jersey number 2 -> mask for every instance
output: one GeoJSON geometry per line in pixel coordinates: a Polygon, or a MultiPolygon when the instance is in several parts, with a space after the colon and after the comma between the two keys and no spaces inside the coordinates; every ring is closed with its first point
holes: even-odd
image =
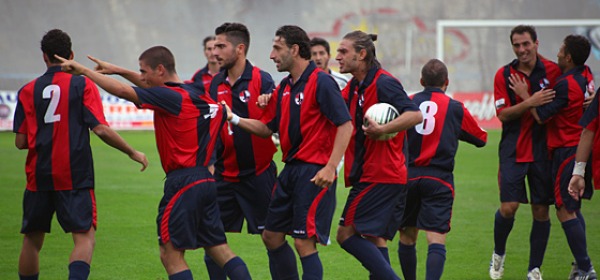
{"type": "Polygon", "coordinates": [[[50,99],[50,102],[45,114],[44,119],[44,123],[51,123],[55,122],[60,121],[62,115],[56,114],[56,110],[60,99],[60,87],[56,85],[50,85],[45,87],[42,94],[43,99],[50,99]]]}
{"type": "Polygon", "coordinates": [[[437,103],[430,101],[426,101],[421,103],[419,107],[422,113],[423,117],[423,122],[415,126],[415,130],[422,135],[427,135],[431,134],[434,130],[435,126],[435,120],[436,122],[435,115],[438,110],[437,103]]]}

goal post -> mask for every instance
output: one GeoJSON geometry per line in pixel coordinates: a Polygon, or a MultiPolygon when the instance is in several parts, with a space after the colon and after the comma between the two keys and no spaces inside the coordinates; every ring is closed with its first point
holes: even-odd
{"type": "Polygon", "coordinates": [[[444,29],[450,27],[471,27],[475,28],[482,27],[511,27],[523,24],[524,25],[531,25],[537,27],[553,27],[586,26],[600,26],[600,20],[596,19],[561,19],[543,20],[521,19],[517,19],[513,20],[440,20],[436,21],[436,55],[437,59],[444,61],[444,29]]]}

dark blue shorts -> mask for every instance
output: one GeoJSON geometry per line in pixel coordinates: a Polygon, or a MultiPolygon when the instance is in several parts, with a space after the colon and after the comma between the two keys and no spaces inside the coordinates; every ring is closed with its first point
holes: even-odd
{"type": "MultiPolygon", "coordinates": [[[[552,174],[553,178],[555,203],[556,208],[565,207],[570,211],[578,211],[581,207],[581,200],[576,201],[568,194],[568,187],[572,174],[575,162],[575,156],[577,147],[567,147],[563,148],[559,148],[554,150],[552,154],[552,174]]],[[[585,188],[583,198],[590,199],[593,192],[593,189],[591,176],[592,172],[590,164],[586,165],[585,182],[585,188]]]]}
{"type": "Polygon", "coordinates": [[[336,188],[336,181],[328,188],[321,188],[310,181],[323,166],[299,162],[286,163],[278,178],[278,182],[274,190],[272,200],[270,204],[267,216],[266,229],[275,232],[284,232],[289,234],[294,238],[307,239],[315,236],[320,243],[326,245],[329,243],[329,234],[335,207],[336,198],[335,194],[336,188]]]}
{"type": "Polygon", "coordinates": [[[499,166],[498,182],[500,191],[500,202],[515,202],[537,204],[546,205],[550,205],[554,203],[554,197],[552,189],[552,178],[550,173],[552,162],[549,160],[526,163],[506,162],[501,162],[499,166]],[[531,201],[528,200],[525,182],[526,176],[529,188],[531,201]]]}
{"type": "Polygon", "coordinates": [[[59,223],[65,232],[88,232],[92,227],[96,228],[97,224],[96,218],[97,218],[95,194],[93,189],[87,189],[82,189],[59,191],[38,191],[36,192],[25,190],[23,201],[23,216],[21,233],[28,233],[40,231],[50,233],[51,225],[52,218],[55,212],[59,223]]]}
{"type": "Polygon", "coordinates": [[[213,177],[204,166],[192,168],[181,169],[170,172],[167,176],[164,188],[164,195],[160,202],[157,220],[159,243],[163,244],[169,242],[177,249],[194,249],[202,247],[213,246],[226,243],[226,238],[220,218],[220,214],[217,201],[217,192],[213,177]]]}
{"type": "Polygon", "coordinates": [[[245,218],[248,224],[247,227],[248,233],[255,234],[261,233],[265,226],[265,222],[269,204],[276,180],[277,170],[275,163],[271,162],[270,166],[262,173],[258,175],[240,179],[240,182],[231,182],[222,180],[217,182],[218,198],[219,207],[224,228],[226,232],[240,232],[245,218]]]}
{"type": "Polygon", "coordinates": [[[406,199],[407,190],[406,185],[401,184],[359,183],[351,188],[339,224],[341,226],[352,226],[359,234],[367,236],[382,237],[389,240],[392,240],[399,227],[404,210],[406,199]]]}
{"type": "Polygon", "coordinates": [[[452,173],[446,172],[443,173],[439,172],[436,174],[431,174],[413,177],[410,178],[408,184],[408,192],[405,212],[402,222],[401,227],[416,227],[423,230],[435,232],[443,234],[449,232],[454,198],[454,190],[453,177],[452,173]]]}

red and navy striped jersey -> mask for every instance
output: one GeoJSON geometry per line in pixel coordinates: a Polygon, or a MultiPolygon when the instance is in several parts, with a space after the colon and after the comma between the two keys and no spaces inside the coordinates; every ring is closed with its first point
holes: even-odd
{"type": "MultiPolygon", "coordinates": [[[[228,181],[237,181],[242,177],[260,174],[268,168],[276,151],[276,147],[270,138],[263,138],[249,133],[234,125],[228,124],[221,130],[217,150],[217,160],[215,164],[215,178],[223,178],[228,181]]],[[[271,75],[251,65],[246,59],[246,67],[239,79],[232,86],[229,82],[226,69],[222,71],[214,77],[210,89],[211,97],[219,102],[225,101],[235,114],[241,117],[259,120],[266,124],[268,122],[266,110],[259,108],[256,104],[261,93],[272,93],[275,87],[271,75]]]]}
{"type": "MultiPolygon", "coordinates": [[[[546,144],[546,132],[545,125],[541,125],[537,123],[529,111],[527,111],[518,119],[507,121],[502,123],[502,133],[499,150],[499,157],[501,162],[509,161],[524,162],[530,162],[549,159],[546,144]]],[[[538,56],[535,67],[529,76],[517,70],[518,60],[514,60],[507,65],[500,68],[495,75],[494,84],[494,94],[496,111],[497,115],[503,110],[514,105],[524,101],[512,91],[509,86],[509,76],[515,73],[526,80],[529,86],[529,93],[530,95],[544,88],[552,88],[561,72],[557,64],[542,57],[538,56]]]]}
{"type": "Polygon", "coordinates": [[[582,128],[578,123],[583,114],[583,104],[587,90],[588,79],[583,73],[587,72],[584,66],[579,66],[570,70],[559,77],[554,88],[556,93],[553,101],[547,104],[540,106],[535,109],[540,119],[546,123],[547,133],[547,143],[549,150],[562,147],[574,147],[578,145],[582,130],[582,128]]]}
{"type": "Polygon", "coordinates": [[[296,83],[292,83],[291,75],[283,79],[273,94],[273,101],[269,103],[268,109],[271,121],[267,125],[274,132],[279,132],[280,138],[280,145],[282,152],[282,161],[287,163],[297,160],[307,163],[326,165],[332,152],[337,127],[351,120],[350,116],[342,98],[338,85],[330,75],[319,68],[311,61],[296,83]]]}
{"type": "Polygon", "coordinates": [[[406,94],[401,83],[388,72],[377,67],[372,67],[361,84],[353,77],[342,93],[353,119],[354,130],[349,144],[345,154],[345,182],[347,187],[359,182],[378,183],[405,184],[407,180],[407,174],[405,152],[406,131],[399,132],[394,138],[384,141],[374,140],[365,136],[362,126],[365,112],[373,105],[377,103],[388,103],[397,109],[400,114],[406,111],[415,111],[420,110],[406,94]]]}
{"type": "Polygon", "coordinates": [[[147,88],[133,87],[141,103],[141,108],[154,110],[154,124],[157,146],[163,169],[167,174],[172,171],[185,168],[208,165],[215,145],[218,133],[226,121],[223,105],[219,105],[206,94],[200,93],[196,87],[186,84],[166,83],[166,86],[147,88]]]}
{"type": "Polygon", "coordinates": [[[487,132],[481,128],[479,126],[474,118],[461,102],[453,99],[448,96],[439,88],[427,87],[422,91],[410,97],[421,110],[423,117],[423,122],[408,130],[407,134],[409,150],[409,169],[417,167],[432,167],[436,169],[452,172],[454,168],[454,160],[458,147],[459,140],[472,144],[478,147],[483,147],[487,141],[487,132]]]}
{"type": "Polygon", "coordinates": [[[184,83],[193,85],[200,89],[203,92],[208,93],[210,88],[211,80],[212,82],[213,77],[209,72],[208,65],[206,65],[206,66],[200,69],[194,74],[190,80],[186,80],[184,83]]]}
{"type": "Polygon", "coordinates": [[[600,111],[600,88],[596,93],[594,98],[589,107],[585,111],[578,124],[594,133],[592,153],[592,157],[591,161],[593,173],[594,186],[596,189],[600,189],[600,117],[599,119],[600,111]]]}
{"type": "Polygon", "coordinates": [[[54,66],[49,68],[45,74],[32,81],[19,90],[17,106],[14,117],[13,132],[27,134],[28,148],[28,154],[26,162],[27,187],[28,191],[53,191],[89,188],[94,188],[94,173],[89,130],[100,124],[108,125],[105,119],[100,95],[96,85],[86,77],[73,75],[60,71],[60,66],[54,66]]]}

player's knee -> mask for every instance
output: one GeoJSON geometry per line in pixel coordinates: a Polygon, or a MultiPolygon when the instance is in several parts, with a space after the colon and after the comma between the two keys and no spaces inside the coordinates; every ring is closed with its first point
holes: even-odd
{"type": "Polygon", "coordinates": [[[219,245],[205,248],[205,252],[209,255],[211,259],[221,267],[230,260],[237,256],[235,254],[226,243],[225,244],[219,245]]]}
{"type": "Polygon", "coordinates": [[[549,206],[547,205],[540,205],[532,204],[532,214],[535,220],[540,221],[545,221],[549,220],[549,206]]]}
{"type": "Polygon", "coordinates": [[[413,235],[402,233],[401,231],[400,237],[399,239],[401,244],[408,246],[412,246],[412,245],[416,244],[417,239],[416,236],[411,236],[413,235]]]}
{"type": "Polygon", "coordinates": [[[519,207],[519,203],[502,203],[502,204],[499,210],[502,217],[506,218],[510,218],[514,217],[519,207]]]}
{"type": "Polygon", "coordinates": [[[294,240],[294,245],[299,255],[302,257],[310,255],[316,252],[316,240],[313,236],[313,238],[306,239],[296,238],[294,240]]]}
{"type": "Polygon", "coordinates": [[[264,230],[261,236],[263,241],[263,242],[268,249],[273,250],[281,246],[285,241],[285,236],[281,237],[280,237],[278,233],[272,232],[273,231],[264,230]]]}
{"type": "Polygon", "coordinates": [[[28,246],[33,248],[39,252],[41,249],[43,245],[44,237],[44,233],[42,232],[34,232],[32,233],[26,233],[24,236],[24,242],[25,246],[28,246]]]}
{"type": "Polygon", "coordinates": [[[353,235],[355,234],[351,227],[348,227],[340,226],[337,231],[336,238],[338,244],[342,244],[344,242],[353,235]]]}

